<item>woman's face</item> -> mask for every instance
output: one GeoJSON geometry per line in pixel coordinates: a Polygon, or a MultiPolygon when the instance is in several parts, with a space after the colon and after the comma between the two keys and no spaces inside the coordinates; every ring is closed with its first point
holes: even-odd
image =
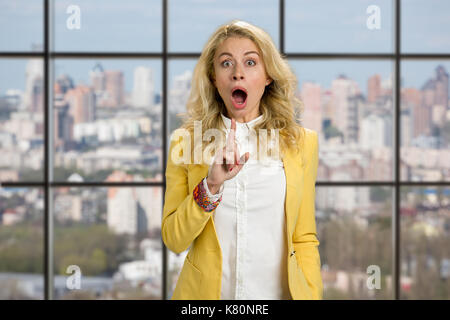
{"type": "Polygon", "coordinates": [[[262,55],[253,41],[247,38],[232,37],[225,40],[217,49],[214,58],[214,65],[215,77],[213,81],[226,106],[228,117],[233,118],[240,123],[251,121],[261,114],[259,109],[260,101],[266,85],[270,84],[271,80],[266,73],[262,57],[262,55]]]}

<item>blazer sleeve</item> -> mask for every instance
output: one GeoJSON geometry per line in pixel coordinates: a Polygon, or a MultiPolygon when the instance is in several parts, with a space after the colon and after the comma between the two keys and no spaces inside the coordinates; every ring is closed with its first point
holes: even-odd
{"type": "Polygon", "coordinates": [[[296,254],[297,261],[303,272],[310,288],[311,288],[313,299],[320,300],[323,298],[323,286],[321,274],[321,265],[318,247],[320,242],[317,240],[315,217],[315,184],[317,175],[318,163],[318,133],[310,129],[307,133],[305,143],[305,149],[306,160],[304,176],[304,192],[301,203],[299,215],[293,237],[293,243],[296,254]]]}
{"type": "Polygon", "coordinates": [[[172,153],[180,152],[180,159],[184,151],[180,144],[180,140],[171,140],[168,156],[167,166],[165,174],[166,178],[166,188],[164,201],[161,231],[163,241],[170,250],[178,254],[186,250],[202,231],[211,216],[211,212],[204,211],[195,201],[192,193],[189,193],[188,176],[188,165],[184,163],[178,164],[173,161],[172,153]]]}

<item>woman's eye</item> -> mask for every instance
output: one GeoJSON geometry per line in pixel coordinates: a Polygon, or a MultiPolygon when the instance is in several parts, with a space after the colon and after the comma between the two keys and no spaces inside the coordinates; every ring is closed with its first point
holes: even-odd
{"type": "Polygon", "coordinates": [[[226,60],[223,62],[222,63],[223,66],[228,66],[225,64],[230,63],[230,64],[232,63],[228,60],[226,60]]]}
{"type": "Polygon", "coordinates": [[[249,60],[246,62],[251,62],[254,64],[248,64],[250,65],[254,65],[257,63],[253,60],[249,60]]]}

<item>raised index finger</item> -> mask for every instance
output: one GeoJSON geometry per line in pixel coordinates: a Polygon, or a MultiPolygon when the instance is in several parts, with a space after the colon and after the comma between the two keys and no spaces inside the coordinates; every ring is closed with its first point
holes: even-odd
{"type": "Polygon", "coordinates": [[[231,120],[231,128],[227,141],[227,145],[230,149],[228,150],[233,150],[234,148],[235,136],[236,126],[236,122],[233,117],[231,120]]]}
{"type": "Polygon", "coordinates": [[[234,164],[234,158],[233,154],[235,141],[236,121],[232,117],[231,122],[231,129],[226,142],[226,163],[229,164],[234,164]]]}

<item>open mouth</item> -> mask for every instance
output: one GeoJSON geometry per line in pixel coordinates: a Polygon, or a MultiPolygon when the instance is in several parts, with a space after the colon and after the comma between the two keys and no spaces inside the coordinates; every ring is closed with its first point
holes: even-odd
{"type": "Polygon", "coordinates": [[[247,92],[242,88],[235,88],[232,92],[232,100],[236,107],[241,107],[245,106],[247,98],[247,92]]]}

